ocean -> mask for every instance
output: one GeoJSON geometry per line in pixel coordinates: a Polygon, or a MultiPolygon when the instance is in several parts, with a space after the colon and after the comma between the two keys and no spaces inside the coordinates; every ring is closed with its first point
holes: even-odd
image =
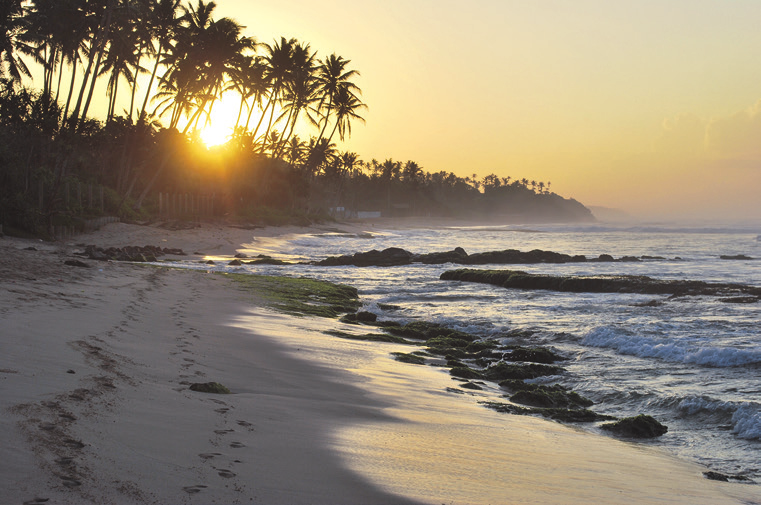
{"type": "MultiPolygon", "coordinates": [[[[761,483],[761,303],[727,303],[714,296],[691,296],[671,298],[667,295],[571,293],[506,289],[490,285],[439,280],[441,273],[461,266],[415,264],[393,267],[322,267],[310,265],[248,265],[233,267],[220,264],[213,269],[308,277],[356,286],[365,309],[378,314],[379,318],[403,323],[418,320],[435,322],[508,344],[549,346],[567,358],[562,375],[533,380],[542,383],[559,383],[594,401],[593,411],[620,417],[649,414],[670,428],[667,435],[640,443],[654,446],[723,474],[740,475],[761,483]]],[[[644,226],[604,225],[461,226],[406,229],[380,229],[368,224],[365,233],[345,233],[337,223],[335,231],[268,238],[254,238],[241,250],[249,255],[265,254],[286,261],[303,262],[397,246],[417,254],[463,248],[470,254],[508,249],[527,251],[538,249],[593,258],[600,255],[649,257],[638,262],[599,262],[516,265],[480,265],[474,268],[523,270],[530,273],[562,275],[643,275],[658,279],[684,279],[761,286],[761,241],[754,226],[681,227],[658,224],[644,226]],[[756,259],[720,259],[740,255],[756,259]]],[[[607,437],[597,424],[578,426],[607,437]]]]}

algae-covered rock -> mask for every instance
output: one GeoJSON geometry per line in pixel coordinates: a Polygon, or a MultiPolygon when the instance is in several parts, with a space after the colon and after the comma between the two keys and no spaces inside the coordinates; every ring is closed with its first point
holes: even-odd
{"type": "Polygon", "coordinates": [[[532,379],[544,376],[557,375],[565,371],[562,367],[551,365],[531,363],[527,364],[512,364],[501,362],[488,368],[484,371],[484,375],[487,379],[495,381],[500,381],[508,379],[532,379]]]}
{"type": "Polygon", "coordinates": [[[417,355],[413,354],[398,352],[393,352],[391,353],[395,360],[406,363],[422,365],[425,364],[425,358],[417,355]]]}
{"type": "Polygon", "coordinates": [[[512,402],[525,405],[543,408],[551,408],[576,409],[593,405],[592,401],[583,397],[574,391],[570,391],[558,384],[547,386],[532,384],[525,384],[526,387],[518,389],[510,398],[512,402]]]}
{"type": "Polygon", "coordinates": [[[377,321],[377,315],[373,313],[366,311],[361,311],[351,314],[347,314],[339,319],[343,322],[350,323],[373,323],[377,321]]]}
{"type": "Polygon", "coordinates": [[[515,347],[510,349],[510,351],[504,355],[504,359],[511,361],[518,361],[549,364],[564,360],[565,358],[546,348],[540,347],[533,347],[529,348],[523,347],[515,347]]]}
{"type": "Polygon", "coordinates": [[[219,394],[231,394],[231,391],[225,386],[219,383],[215,382],[210,382],[206,383],[197,383],[191,384],[189,389],[193,391],[206,393],[219,394]]]}
{"type": "Polygon", "coordinates": [[[467,379],[483,379],[484,377],[481,373],[477,371],[465,366],[450,368],[450,373],[452,376],[467,379]]]}
{"type": "Polygon", "coordinates": [[[603,424],[601,428],[612,432],[620,436],[636,438],[653,438],[661,436],[669,431],[667,427],[648,415],[639,414],[638,416],[625,418],[613,423],[603,424]]]}

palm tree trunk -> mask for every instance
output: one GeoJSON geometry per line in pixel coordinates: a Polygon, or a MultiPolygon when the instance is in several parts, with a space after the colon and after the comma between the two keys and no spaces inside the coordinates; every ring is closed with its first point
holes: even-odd
{"type": "Polygon", "coordinates": [[[161,53],[163,49],[161,42],[159,43],[158,51],[156,55],[156,59],[148,85],[144,99],[142,105],[139,118],[142,119],[145,115],[145,109],[146,109],[153,83],[155,79],[161,56],[161,53]]]}

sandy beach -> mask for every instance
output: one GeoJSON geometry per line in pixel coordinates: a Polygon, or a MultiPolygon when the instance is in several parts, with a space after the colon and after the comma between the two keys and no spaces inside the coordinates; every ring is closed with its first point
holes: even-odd
{"type": "MultiPolygon", "coordinates": [[[[453,380],[442,370],[396,362],[389,356],[399,345],[341,340],[322,332],[341,325],[339,321],[282,315],[222,275],[120,262],[84,260],[90,268],[65,265],[85,243],[100,246],[152,245],[182,249],[192,257],[232,257],[240,247],[256,238],[311,231],[303,228],[247,229],[211,224],[180,230],[114,223],[96,232],[61,243],[0,237],[0,504],[260,503],[265,504],[591,504],[746,504],[761,503],[759,486],[705,480],[703,467],[675,459],[646,444],[632,444],[544,420],[496,413],[447,391],[453,380]],[[218,395],[190,391],[189,384],[213,381],[226,385],[234,394],[218,395]]],[[[329,226],[361,231],[369,226],[359,223],[329,226]]]]}

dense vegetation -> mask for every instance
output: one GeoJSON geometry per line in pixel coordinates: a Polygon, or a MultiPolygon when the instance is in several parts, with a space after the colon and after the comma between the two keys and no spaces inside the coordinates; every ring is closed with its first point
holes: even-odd
{"type": "MultiPolygon", "coordinates": [[[[214,207],[204,209],[205,215],[225,215],[274,224],[278,221],[324,216],[341,208],[351,211],[380,211],[387,215],[487,216],[517,220],[590,219],[592,215],[582,205],[549,192],[550,183],[490,175],[481,179],[442,172],[426,172],[416,161],[361,161],[357,155],[336,146],[350,139],[352,123],[363,123],[366,110],[350,61],[333,54],[320,59],[307,43],[285,38],[265,44],[243,34],[243,27],[231,18],[214,19],[215,2],[182,5],[180,0],[0,0],[0,225],[42,233],[77,218],[107,214],[132,219],[156,216],[160,192],[214,197],[214,207]],[[239,94],[240,102],[237,124],[229,143],[208,150],[199,138],[223,92],[239,94]],[[96,86],[105,86],[109,106],[97,120],[89,116],[96,86]],[[42,69],[42,80],[33,88],[24,87],[31,74],[26,62],[42,69]],[[309,140],[299,139],[299,131],[311,131],[309,140]]],[[[184,218],[198,216],[197,206],[184,218]]]]}

